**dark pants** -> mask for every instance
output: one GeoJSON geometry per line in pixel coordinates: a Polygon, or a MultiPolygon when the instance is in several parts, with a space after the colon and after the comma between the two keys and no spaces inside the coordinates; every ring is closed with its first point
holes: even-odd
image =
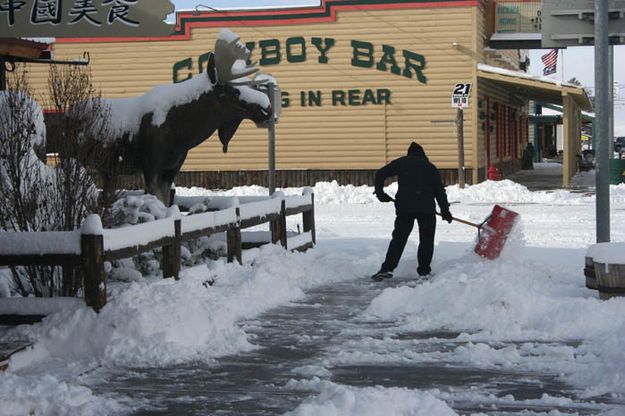
{"type": "Polygon", "coordinates": [[[409,236],[414,226],[414,220],[417,220],[419,232],[419,242],[417,256],[418,262],[418,266],[417,270],[419,274],[427,274],[431,272],[430,266],[433,255],[436,224],[436,218],[434,213],[428,214],[416,214],[398,213],[395,220],[392,238],[387,251],[386,258],[381,267],[381,271],[392,271],[397,267],[409,236]]]}

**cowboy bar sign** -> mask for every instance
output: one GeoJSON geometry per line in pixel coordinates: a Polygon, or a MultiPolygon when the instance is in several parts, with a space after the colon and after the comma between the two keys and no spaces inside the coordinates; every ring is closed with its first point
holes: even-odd
{"type": "Polygon", "coordinates": [[[0,37],[123,37],[146,36],[167,36],[173,31],[173,26],[164,22],[166,16],[174,11],[174,6],[170,0],[0,0],[0,37]]]}

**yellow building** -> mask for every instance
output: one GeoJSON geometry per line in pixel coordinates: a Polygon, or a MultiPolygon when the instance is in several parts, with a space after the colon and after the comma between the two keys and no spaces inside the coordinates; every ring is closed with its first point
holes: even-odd
{"type": "MultiPolygon", "coordinates": [[[[520,156],[528,139],[527,103],[531,98],[564,105],[569,157],[565,157],[565,183],[573,173],[579,138],[580,108],[589,110],[588,100],[581,88],[564,87],[524,75],[520,70],[526,63],[519,50],[495,50],[488,48],[491,1],[465,0],[401,1],[381,0],[323,0],[319,7],[191,13],[178,13],[176,32],[167,38],[122,39],[57,39],[53,46],[56,59],[72,59],[89,51],[93,81],[106,98],[139,95],[158,84],[181,82],[204,69],[207,52],[211,51],[221,27],[228,27],[239,35],[262,70],[277,79],[282,92],[282,115],[276,127],[277,187],[311,185],[318,181],[337,179],[340,183],[371,184],[375,170],[405,153],[410,141],[418,141],[442,173],[447,184],[458,181],[458,136],[455,122],[457,111],[452,105],[452,93],[457,84],[471,84],[468,107],[464,108],[464,171],[467,184],[484,180],[491,164],[505,174],[518,169],[520,156]]],[[[246,120],[231,140],[228,153],[223,155],[220,142],[215,136],[192,150],[176,180],[176,185],[216,187],[267,183],[267,131],[246,120]]],[[[33,68],[35,81],[43,82],[45,69],[33,68]]]]}

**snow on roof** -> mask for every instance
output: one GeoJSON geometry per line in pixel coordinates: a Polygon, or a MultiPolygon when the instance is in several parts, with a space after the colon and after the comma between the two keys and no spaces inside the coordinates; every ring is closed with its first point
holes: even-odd
{"type": "Polygon", "coordinates": [[[49,44],[47,45],[54,43],[57,39],[53,37],[20,37],[20,39],[43,44],[49,44]]]}
{"type": "Polygon", "coordinates": [[[524,33],[516,32],[514,33],[494,33],[491,37],[490,41],[529,41],[536,40],[540,41],[542,38],[542,33],[524,33]]]}
{"type": "MultiPolygon", "coordinates": [[[[550,106],[556,107],[554,108],[543,107],[542,112],[543,115],[562,115],[562,106],[555,104],[550,104],[550,106]]],[[[581,111],[582,115],[586,116],[587,117],[592,118],[596,117],[594,112],[581,111]]]]}
{"type": "Polygon", "coordinates": [[[514,71],[481,63],[477,65],[477,69],[486,72],[503,75],[527,79],[551,84],[559,86],[564,86],[576,88],[581,88],[576,85],[568,83],[561,83],[555,80],[542,76],[535,75],[520,71],[514,71]]]}

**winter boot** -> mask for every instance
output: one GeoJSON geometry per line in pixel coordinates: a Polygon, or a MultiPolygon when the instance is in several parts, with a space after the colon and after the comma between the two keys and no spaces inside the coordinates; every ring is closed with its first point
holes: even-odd
{"type": "Polygon", "coordinates": [[[432,274],[431,269],[430,267],[424,268],[419,267],[418,269],[417,267],[417,274],[422,277],[426,277],[432,274]]]}
{"type": "Polygon", "coordinates": [[[380,270],[370,278],[375,281],[382,281],[386,279],[389,279],[393,277],[393,273],[390,271],[386,271],[380,270]]]}

